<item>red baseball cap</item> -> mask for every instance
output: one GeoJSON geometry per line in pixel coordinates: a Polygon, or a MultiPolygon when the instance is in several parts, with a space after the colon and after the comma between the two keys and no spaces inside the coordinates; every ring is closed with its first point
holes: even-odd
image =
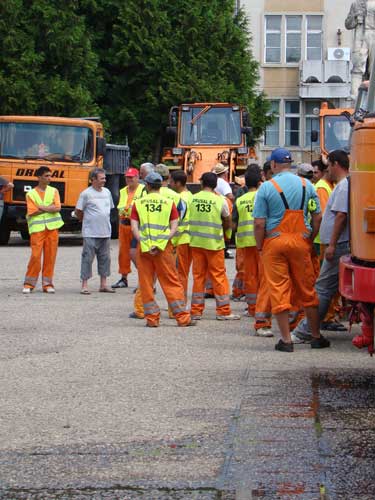
{"type": "Polygon", "coordinates": [[[139,177],[139,172],[136,168],[132,167],[128,169],[125,174],[125,177],[139,177]]]}

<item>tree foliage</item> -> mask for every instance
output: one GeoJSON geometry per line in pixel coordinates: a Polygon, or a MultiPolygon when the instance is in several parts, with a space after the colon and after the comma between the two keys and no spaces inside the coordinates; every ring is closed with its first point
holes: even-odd
{"type": "Polygon", "coordinates": [[[99,112],[113,141],[124,142],[127,135],[134,156],[141,160],[157,156],[163,131],[167,123],[169,107],[182,102],[231,102],[248,105],[255,133],[259,137],[265,126],[267,106],[264,96],[257,91],[258,65],[251,54],[251,41],[246,18],[242,12],[234,16],[234,0],[64,0],[1,0],[0,5],[0,114],[42,114],[76,116],[99,112]]]}

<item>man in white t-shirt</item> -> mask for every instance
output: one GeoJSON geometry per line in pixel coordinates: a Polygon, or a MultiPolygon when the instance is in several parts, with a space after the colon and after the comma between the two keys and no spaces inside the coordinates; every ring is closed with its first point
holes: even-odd
{"type": "Polygon", "coordinates": [[[230,185],[228,181],[228,175],[229,167],[221,163],[217,163],[212,170],[217,176],[217,186],[215,192],[227,198],[232,202],[234,201],[234,197],[230,185]]]}
{"type": "Polygon", "coordinates": [[[93,168],[88,175],[92,185],[81,193],[75,209],[75,213],[78,219],[82,221],[82,227],[83,245],[81,263],[81,279],[82,283],[81,294],[87,295],[90,294],[88,287],[88,279],[92,277],[92,264],[96,254],[98,265],[98,272],[100,276],[100,292],[115,293],[112,289],[107,286],[107,278],[110,274],[110,247],[111,229],[110,216],[111,210],[114,206],[111,192],[105,187],[106,177],[105,171],[100,168],[93,168]]]}

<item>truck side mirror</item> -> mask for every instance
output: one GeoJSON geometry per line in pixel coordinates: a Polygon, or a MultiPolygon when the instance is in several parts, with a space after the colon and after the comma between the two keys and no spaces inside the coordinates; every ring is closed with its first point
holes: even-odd
{"type": "Polygon", "coordinates": [[[166,127],[166,133],[167,135],[176,136],[177,134],[177,127],[175,126],[170,126],[166,127]]]}
{"type": "Polygon", "coordinates": [[[97,156],[103,156],[105,155],[106,147],[106,142],[104,138],[98,136],[96,139],[96,148],[97,156]]]}
{"type": "Polygon", "coordinates": [[[317,130],[311,130],[311,134],[310,137],[311,143],[316,142],[317,142],[319,138],[319,134],[317,130]]]}

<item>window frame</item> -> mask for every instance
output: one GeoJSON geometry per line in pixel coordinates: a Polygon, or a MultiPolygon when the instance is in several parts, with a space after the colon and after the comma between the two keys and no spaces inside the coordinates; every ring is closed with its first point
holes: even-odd
{"type": "MultiPolygon", "coordinates": [[[[298,67],[302,60],[307,60],[307,52],[308,48],[307,43],[307,38],[308,34],[320,33],[321,37],[321,45],[320,49],[321,61],[323,56],[324,42],[325,13],[321,11],[317,12],[300,12],[291,11],[289,12],[263,12],[263,28],[262,67],[278,67],[282,66],[291,67],[298,67]],[[287,44],[287,33],[298,32],[294,30],[287,30],[287,17],[293,17],[296,16],[301,16],[301,59],[297,62],[287,62],[286,58],[287,44]],[[280,35],[280,62],[275,62],[267,61],[267,33],[279,33],[274,30],[267,30],[267,18],[272,17],[281,16],[281,21],[280,26],[281,30],[280,35]],[[317,17],[321,18],[321,30],[307,30],[308,21],[308,17],[317,17]]],[[[311,60],[318,60],[316,59],[308,59],[311,60]]]]}
{"type": "MultiPolygon", "coordinates": [[[[277,128],[277,143],[275,144],[267,144],[266,139],[267,129],[267,125],[265,130],[263,142],[265,147],[271,148],[276,147],[280,144],[281,121],[281,112],[282,99],[278,98],[280,99],[274,98],[276,99],[269,99],[270,102],[273,102],[278,103],[278,112],[275,116],[275,121],[277,120],[278,123],[277,128]]],[[[273,123],[270,125],[273,125],[274,121],[273,123]]],[[[271,112],[274,113],[274,111],[271,112]]]]}
{"type": "MultiPolygon", "coordinates": [[[[301,106],[302,102],[301,99],[289,99],[289,98],[284,100],[284,128],[283,132],[284,134],[283,142],[286,147],[297,148],[301,148],[301,120],[302,116],[301,111],[301,106]],[[287,140],[287,128],[286,124],[288,118],[298,118],[299,122],[298,129],[298,144],[288,144],[287,140]],[[299,110],[298,114],[296,113],[286,113],[287,102],[298,102],[299,110]]],[[[293,129],[290,129],[290,133],[293,132],[293,129]]]]}
{"type": "Polygon", "coordinates": [[[284,48],[285,64],[290,65],[294,65],[299,64],[303,54],[303,31],[304,17],[302,14],[298,15],[292,14],[294,15],[285,14],[284,19],[284,48]],[[287,51],[289,47],[287,42],[288,34],[300,34],[300,57],[299,61],[287,61],[287,51]],[[288,29],[288,18],[292,17],[300,17],[300,30],[288,29]]]}

